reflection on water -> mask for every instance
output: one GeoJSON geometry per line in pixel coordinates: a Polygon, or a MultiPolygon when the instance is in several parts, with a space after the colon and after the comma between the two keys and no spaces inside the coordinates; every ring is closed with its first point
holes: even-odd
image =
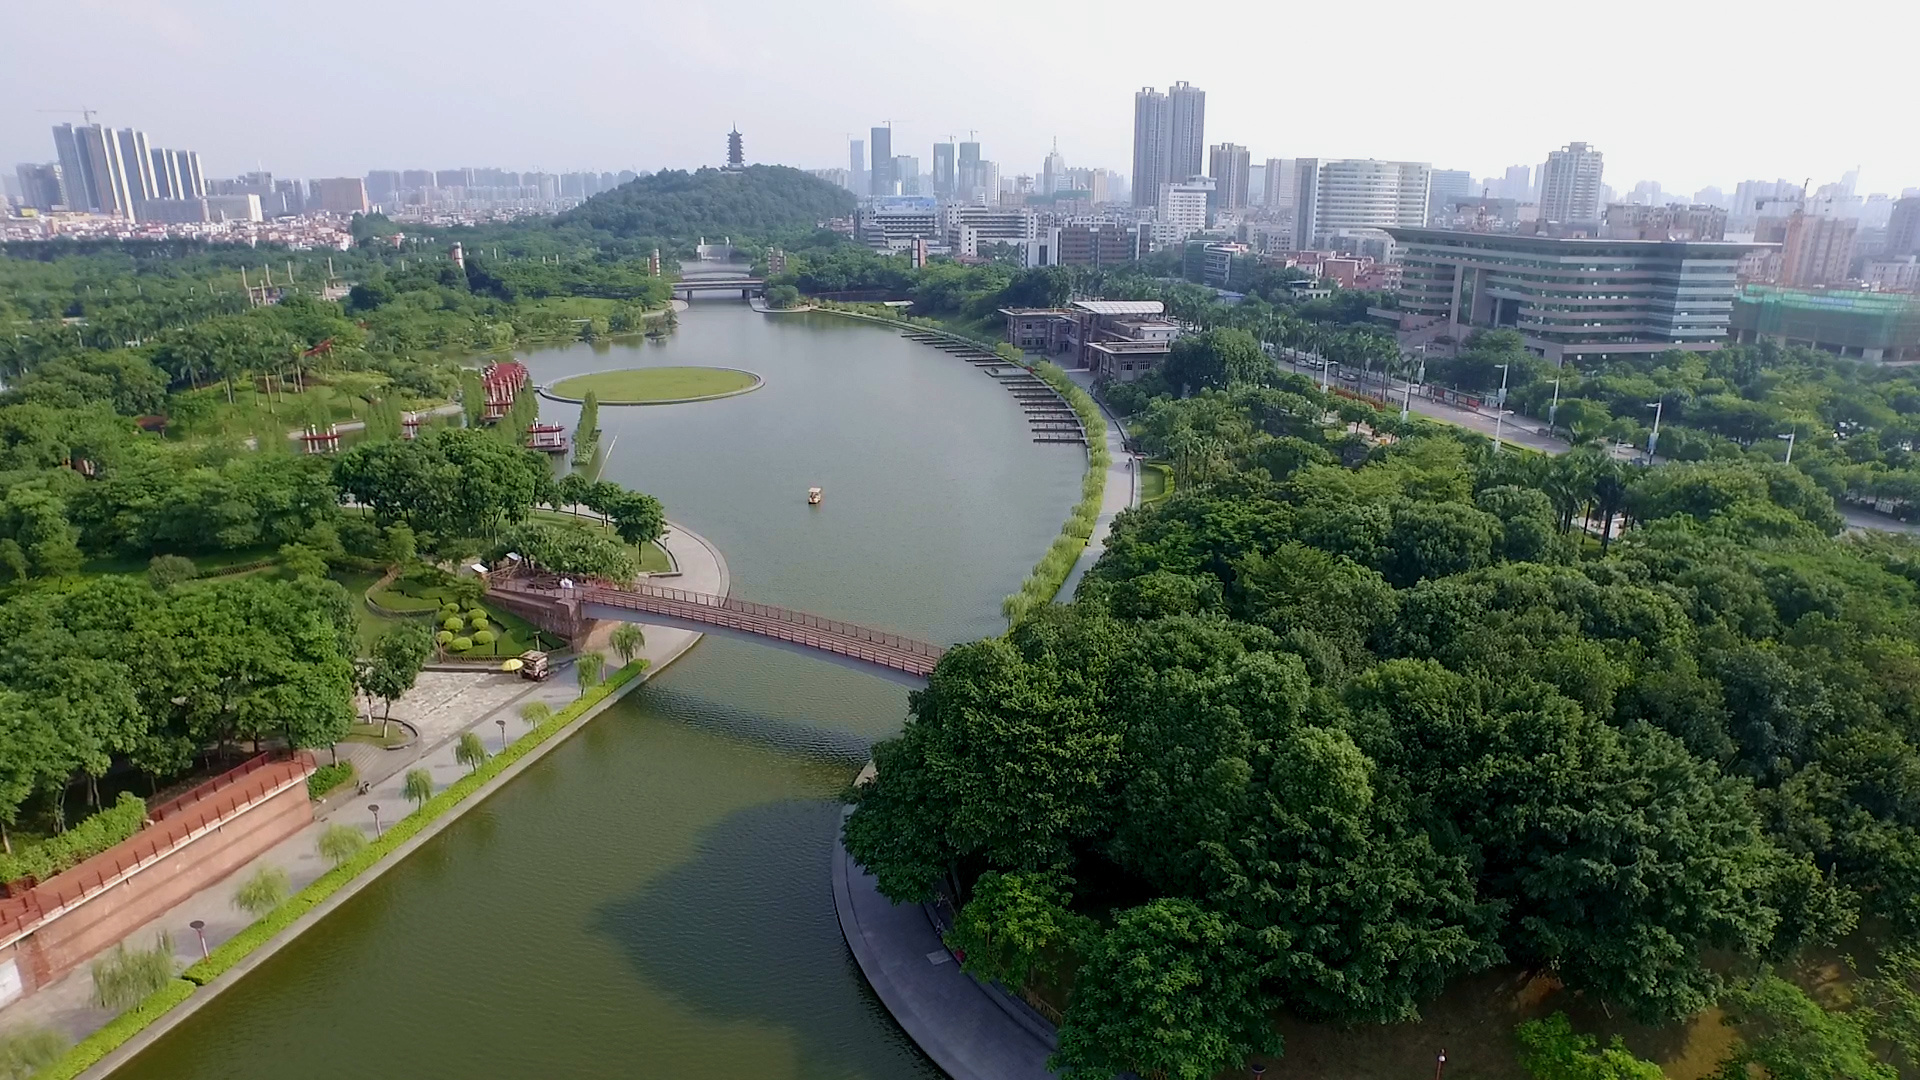
{"type": "MultiPolygon", "coordinates": [[[[710,638],[162,1039],[117,1075],[144,1079],[329,1080],[345,1075],[470,1078],[937,1078],[872,997],[840,939],[827,872],[839,795],[875,740],[899,730],[905,689],[844,668],[744,642],[710,638]]],[[[735,301],[699,301],[671,337],[537,351],[524,358],[541,383],[579,372],[645,365],[712,364],[754,369],[768,380],[755,394],[689,406],[601,409],[608,477],[660,494],[673,517],[709,537],[726,555],[737,595],[955,642],[999,630],[998,599],[1015,588],[1077,497],[1082,457],[1077,448],[1031,444],[1019,411],[987,375],[883,329],[827,316],[761,316],[735,301]],[[828,493],[818,509],[803,502],[811,484],[828,493]]],[[[543,401],[543,418],[573,424],[574,410],[543,401]]]]}

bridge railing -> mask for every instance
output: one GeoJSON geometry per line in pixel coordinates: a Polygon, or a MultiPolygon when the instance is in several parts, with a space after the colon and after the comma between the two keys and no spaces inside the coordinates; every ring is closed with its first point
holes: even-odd
{"type": "Polygon", "coordinates": [[[788,625],[836,635],[851,640],[869,643],[936,660],[945,650],[928,642],[787,608],[756,603],[710,594],[650,585],[637,585],[629,589],[588,589],[591,594],[634,595],[647,596],[742,614],[788,625]]]}

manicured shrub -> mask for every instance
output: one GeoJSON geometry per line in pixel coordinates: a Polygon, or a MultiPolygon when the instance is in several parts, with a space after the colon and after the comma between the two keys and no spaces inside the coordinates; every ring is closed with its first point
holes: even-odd
{"type": "Polygon", "coordinates": [[[488,630],[491,624],[489,619],[483,614],[475,614],[468,620],[471,628],[476,631],[483,631],[488,630]]]}
{"type": "Polygon", "coordinates": [[[318,767],[308,778],[308,785],[310,798],[317,801],[336,788],[352,780],[354,776],[354,767],[350,760],[318,767]]]}
{"type": "Polygon", "coordinates": [[[440,630],[435,635],[435,642],[444,646],[453,641],[455,636],[453,632],[448,630],[440,630]]]}
{"type": "Polygon", "coordinates": [[[14,855],[0,854],[0,881],[12,881],[29,876],[44,880],[131,837],[144,823],[147,809],[144,800],[129,792],[123,792],[112,807],[101,810],[71,829],[31,845],[18,845],[14,855]]]}
{"type": "Polygon", "coordinates": [[[479,607],[474,607],[468,610],[466,614],[469,620],[477,622],[482,622],[490,617],[486,609],[479,607]]]}
{"type": "Polygon", "coordinates": [[[79,1042],[57,1062],[34,1075],[34,1080],[73,1080],[149,1025],[156,1019],[189,998],[196,988],[196,983],[183,979],[171,979],[159,990],[79,1042]]]}
{"type": "Polygon", "coordinates": [[[439,610],[437,617],[442,620],[450,618],[458,618],[461,612],[458,605],[450,603],[442,606],[439,610]]]}
{"type": "Polygon", "coordinates": [[[496,636],[491,630],[483,629],[477,629],[473,634],[471,639],[474,646],[487,646],[492,644],[496,640],[496,636]]]}
{"type": "Polygon", "coordinates": [[[461,618],[457,616],[451,616],[443,620],[442,625],[443,629],[449,631],[457,633],[464,628],[464,624],[461,618]]]}
{"type": "Polygon", "coordinates": [[[473,646],[473,639],[464,636],[455,638],[446,645],[451,652],[462,653],[469,651],[473,646]]]}

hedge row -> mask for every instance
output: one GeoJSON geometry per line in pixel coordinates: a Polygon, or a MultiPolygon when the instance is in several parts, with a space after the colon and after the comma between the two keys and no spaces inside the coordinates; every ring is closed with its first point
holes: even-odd
{"type": "Polygon", "coordinates": [[[0,882],[10,882],[30,876],[43,881],[131,837],[140,830],[146,819],[147,808],[144,800],[129,792],[123,792],[113,806],[99,811],[73,828],[21,848],[14,855],[0,854],[0,882]]]}
{"type": "Polygon", "coordinates": [[[1106,446],[1107,425],[1095,400],[1058,366],[1042,360],[1029,366],[1033,373],[1056,390],[1075,412],[1084,427],[1089,456],[1087,471],[1083,476],[1082,497],[1071,512],[1060,533],[1021,585],[1020,590],[1004,598],[1002,612],[1011,623],[1036,605],[1051,602],[1059,592],[1093,532],[1100,510],[1111,456],[1106,446]]]}
{"type": "Polygon", "coordinates": [[[72,1080],[115,1050],[162,1015],[182,1003],[196,991],[197,985],[184,979],[171,979],[164,987],[77,1043],[58,1060],[34,1075],[33,1080],[72,1080]]]}
{"type": "Polygon", "coordinates": [[[585,712],[640,675],[648,662],[639,660],[618,670],[546,721],[519,737],[508,747],[401,819],[355,856],[326,873],[184,971],[181,978],[77,1044],[58,1062],[33,1080],[70,1080],[190,996],[197,987],[207,985],[388,855],[472,795],[479,788],[579,718],[585,712]]]}

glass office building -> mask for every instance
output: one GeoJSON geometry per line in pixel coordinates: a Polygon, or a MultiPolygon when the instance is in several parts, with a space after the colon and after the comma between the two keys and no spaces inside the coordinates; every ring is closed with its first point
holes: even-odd
{"type": "Polygon", "coordinates": [[[1429,229],[1389,228],[1401,249],[1404,272],[1398,299],[1400,311],[1454,325],[1456,341],[1477,328],[1518,330],[1531,351],[1553,361],[1599,362],[1609,357],[1680,349],[1711,352],[1727,340],[1738,286],[1736,273],[1742,255],[1766,245],[1720,242],[1571,239],[1429,229]]]}

